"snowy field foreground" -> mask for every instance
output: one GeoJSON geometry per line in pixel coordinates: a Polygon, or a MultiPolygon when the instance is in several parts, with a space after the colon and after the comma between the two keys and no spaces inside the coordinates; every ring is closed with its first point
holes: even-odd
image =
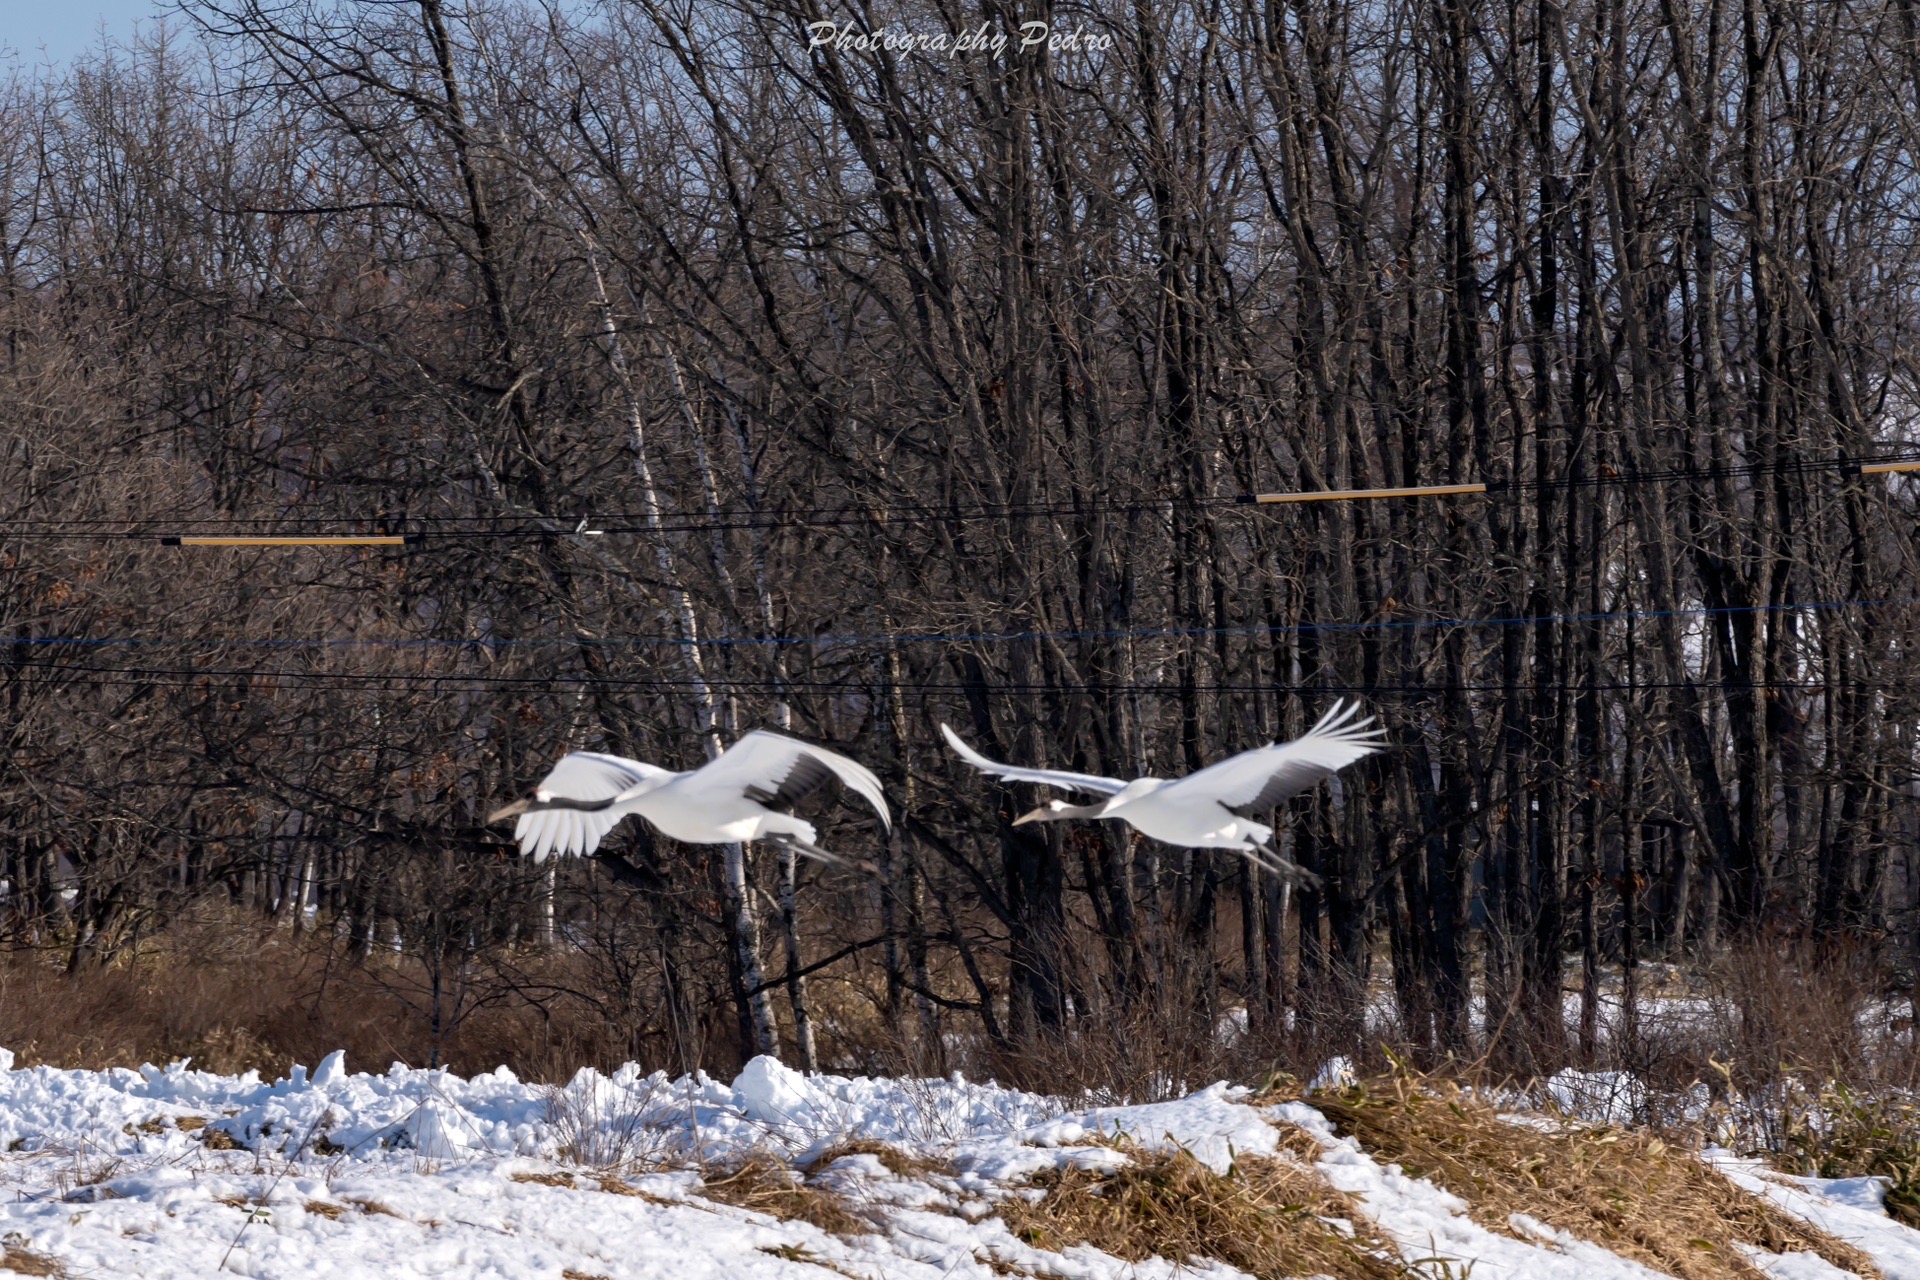
{"type": "MultiPolygon", "coordinates": [[[[1099,1108],[964,1081],[804,1078],[768,1059],[754,1060],[731,1085],[709,1079],[583,1072],[564,1090],[521,1083],[505,1070],[472,1078],[396,1066],[385,1074],[348,1074],[339,1054],[273,1083],[176,1067],[102,1071],[16,1070],[0,1050],[0,1165],[11,1193],[0,1214],[4,1270],[78,1277],[504,1277],[549,1280],[845,1276],[934,1280],[1023,1275],[1103,1280],[1189,1276],[1220,1280],[1245,1274],[1206,1259],[1125,1261],[1081,1244],[1045,1249],[1019,1239],[998,1216],[1041,1173],[1066,1168],[1113,1172],[1139,1152],[1179,1146],[1218,1172],[1250,1156],[1298,1162],[1354,1201],[1406,1274],[1486,1280],[1624,1280],[1657,1272],[1519,1214],[1489,1230],[1487,1212],[1369,1157],[1305,1102],[1252,1106],[1247,1091],[1219,1084],[1174,1102],[1099,1108]],[[864,1229],[841,1234],[707,1198],[702,1182],[757,1154],[766,1168],[804,1170],[805,1183],[860,1209],[864,1229]],[[870,1150],[835,1155],[850,1142],[870,1150]]],[[[1864,1251],[1890,1280],[1920,1280],[1920,1235],[1887,1219],[1872,1180],[1830,1183],[1772,1175],[1755,1163],[1709,1153],[1735,1182],[1864,1251]]],[[[1749,1252],[1753,1268],[1781,1280],[1849,1275],[1813,1254],[1749,1252]]]]}

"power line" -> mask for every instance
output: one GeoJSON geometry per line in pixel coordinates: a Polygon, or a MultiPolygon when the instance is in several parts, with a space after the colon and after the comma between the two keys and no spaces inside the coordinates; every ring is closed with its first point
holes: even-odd
{"type": "MultiPolygon", "coordinates": [[[[547,690],[556,686],[597,688],[676,694],[696,687],[691,679],[667,677],[620,677],[568,674],[533,677],[498,677],[467,674],[290,672],[261,669],[205,671],[48,665],[39,675],[0,677],[0,682],[55,689],[75,687],[164,688],[225,692],[219,681],[304,682],[346,692],[374,692],[397,682],[430,687],[435,692],[505,689],[547,690]]],[[[1186,690],[1177,683],[1077,685],[991,684],[987,691],[1000,696],[1154,695],[1172,697],[1197,694],[1398,697],[1429,699],[1446,694],[1504,694],[1509,687],[1503,681],[1471,683],[1385,684],[1322,683],[1301,687],[1254,684],[1203,683],[1186,690]]],[[[1822,680],[1745,682],[1669,681],[1551,682],[1540,684],[1517,681],[1522,690],[1637,692],[1706,687],[1727,690],[1825,691],[1829,684],[1822,680]]],[[[724,692],[787,695],[798,693],[834,693],[883,698],[893,695],[875,680],[784,680],[707,677],[704,686],[724,692]]],[[[918,701],[959,698],[975,686],[963,681],[939,681],[901,687],[898,696],[918,701]]],[[[1876,682],[1849,686],[1871,691],[1903,692],[1920,686],[1920,675],[1908,682],[1876,682]]]]}
{"type": "MultiPolygon", "coordinates": [[[[906,504],[874,499],[865,509],[813,508],[720,511],[716,516],[669,516],[657,523],[645,512],[601,512],[547,517],[512,514],[483,515],[269,516],[250,517],[177,515],[145,517],[0,518],[0,537],[64,540],[143,539],[155,537],[154,529],[185,526],[259,531],[216,544],[193,532],[159,534],[162,545],[213,546],[263,545],[269,531],[355,524],[376,526],[376,535],[336,534],[337,545],[357,545],[360,538],[401,539],[410,546],[470,540],[814,528],[878,527],[1062,516],[1082,517],[1321,501],[1482,494],[1492,497],[1550,490],[1833,472],[1841,477],[1920,472],[1920,456],[1908,454],[1798,461],[1717,468],[1614,469],[1588,476],[1462,482],[1437,485],[1232,495],[1224,497],[1113,500],[1102,498],[1061,502],[906,504]]],[[[279,545],[321,545],[288,535],[279,545]]]]}
{"type": "Polygon", "coordinates": [[[1559,489],[1754,477],[1834,471],[1842,477],[1901,473],[1920,470],[1920,458],[1843,459],[1721,468],[1678,468],[1659,471],[1617,471],[1586,477],[1508,481],[1504,480],[1386,488],[1279,492],[1244,495],[1239,502],[1255,505],[1485,495],[1490,497],[1559,489]]]}
{"type": "Polygon", "coordinates": [[[530,648],[696,647],[706,649],[998,643],[1039,640],[1111,640],[1294,635],[1616,623],[1648,620],[1831,611],[1858,608],[1896,608],[1920,605],[1920,597],[1561,614],[1521,615],[1474,618],[1382,619],[1369,621],[1171,628],[1006,631],[1002,632],[871,634],[757,637],[705,637],[697,641],[671,636],[374,639],[370,638],[240,638],[236,639],[121,636],[0,636],[0,648],[15,646],[42,648],[173,647],[311,650],[393,649],[494,651],[530,648]]]}
{"type": "Polygon", "coordinates": [[[1490,490],[1487,483],[1459,484],[1390,488],[1284,492],[1249,495],[1243,502],[1261,505],[1295,503],[1389,499],[1487,494],[1490,490]]]}

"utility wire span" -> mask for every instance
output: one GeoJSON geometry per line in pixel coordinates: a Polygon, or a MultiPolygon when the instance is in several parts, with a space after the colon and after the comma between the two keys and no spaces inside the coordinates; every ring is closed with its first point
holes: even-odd
{"type": "Polygon", "coordinates": [[[1511,481],[1498,479],[1429,485],[1258,493],[1212,498],[1090,499],[1063,502],[907,504],[853,495],[845,507],[768,510],[721,510],[695,517],[668,517],[655,527],[643,513],[609,512],[556,516],[494,515],[258,516],[73,517],[56,519],[0,518],[0,538],[90,541],[106,539],[156,540],[167,546],[234,546],[407,545],[503,539],[815,528],[881,527],[1065,516],[1079,517],[1313,502],[1484,495],[1493,498],[1537,491],[1831,472],[1842,478],[1920,472],[1920,456],[1875,456],[1725,467],[1699,467],[1641,471],[1608,470],[1597,475],[1511,481]],[[321,526],[373,525],[375,534],[322,534],[321,526]],[[191,532],[187,529],[233,530],[219,535],[191,532]]]}
{"type": "MultiPolygon", "coordinates": [[[[264,669],[118,668],[49,664],[27,675],[0,666],[0,688],[12,684],[44,688],[93,687],[190,689],[215,694],[235,692],[226,682],[243,681],[268,690],[283,682],[346,692],[368,692],[399,685],[409,691],[466,692],[591,688],[679,694],[693,685],[687,678],[599,676],[575,673],[517,677],[459,674],[336,672],[294,672],[264,669]]],[[[1426,699],[1446,694],[1503,694],[1509,690],[1505,681],[1492,682],[1368,684],[1330,682],[1298,687],[1259,683],[1212,683],[1183,688],[1178,682],[1090,684],[993,683],[988,688],[997,695],[1101,695],[1276,694],[1426,699]]],[[[965,681],[920,682],[890,692],[876,679],[784,680],[711,676],[706,684],[720,692],[783,695],[806,692],[875,698],[895,696],[921,702],[959,698],[977,686],[965,681]]],[[[1705,688],[1821,692],[1830,687],[1824,680],[1781,680],[1758,682],[1616,680],[1589,684],[1577,681],[1522,683],[1523,690],[1640,692],[1682,688],[1705,688]]],[[[1920,690],[1919,676],[1904,682],[1879,681],[1850,687],[1886,692],[1920,690]]]]}
{"type": "Polygon", "coordinates": [[[1809,473],[1832,471],[1843,477],[1881,475],[1920,471],[1920,459],[1861,460],[1843,459],[1722,468],[1690,468],[1643,472],[1610,472],[1590,477],[1521,481],[1493,481],[1382,488],[1277,492],[1246,495],[1239,500],[1244,504],[1255,505],[1478,495],[1496,496],[1568,488],[1610,486],[1809,473]]]}
{"type": "Polygon", "coordinates": [[[1292,503],[1486,494],[1490,491],[1487,483],[1462,484],[1372,489],[1285,492],[1252,495],[1247,501],[1260,505],[1292,503]]]}
{"type": "Polygon", "coordinates": [[[1566,614],[1521,615],[1474,618],[1377,619],[1371,621],[1170,628],[1005,631],[1001,632],[873,634],[755,637],[706,636],[697,640],[668,636],[374,639],[370,638],[197,638],[122,636],[0,636],[0,647],[75,648],[148,647],[317,650],[390,649],[499,651],[527,648],[699,647],[703,648],[810,647],[823,648],[898,645],[997,643],[1037,640],[1095,640],[1297,635],[1358,632],[1601,624],[1669,618],[1698,618],[1750,614],[1811,613],[1860,608],[1892,608],[1920,606],[1920,597],[1566,614]]]}

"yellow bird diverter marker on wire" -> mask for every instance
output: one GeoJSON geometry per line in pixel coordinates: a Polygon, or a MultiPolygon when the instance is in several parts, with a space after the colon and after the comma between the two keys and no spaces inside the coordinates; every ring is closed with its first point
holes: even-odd
{"type": "Polygon", "coordinates": [[[1247,495],[1242,503],[1258,505],[1293,503],[1453,496],[1483,494],[1491,491],[1488,483],[1477,483],[1368,489],[1288,492],[1247,495]]]}
{"type": "Polygon", "coordinates": [[[367,546],[416,546],[424,540],[421,534],[404,535],[246,536],[186,535],[164,536],[160,541],[163,546],[198,547],[344,547],[367,546]]]}
{"type": "Polygon", "coordinates": [[[1920,471],[1920,460],[1877,463],[1863,463],[1851,468],[1843,467],[1843,474],[1857,474],[1862,475],[1902,473],[1920,471]]]}

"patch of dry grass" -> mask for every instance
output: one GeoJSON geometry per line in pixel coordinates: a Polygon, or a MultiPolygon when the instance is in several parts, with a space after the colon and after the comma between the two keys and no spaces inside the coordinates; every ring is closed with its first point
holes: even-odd
{"type": "Polygon", "coordinates": [[[636,1187],[616,1176],[608,1175],[594,1175],[595,1181],[600,1191],[604,1193],[641,1199],[653,1204],[674,1204],[676,1201],[651,1194],[636,1187]]]}
{"type": "Polygon", "coordinates": [[[6,1245],[0,1256],[0,1270],[20,1275],[39,1277],[65,1277],[69,1275],[56,1260],[29,1251],[13,1245],[6,1245]]]}
{"type": "MultiPolygon", "coordinates": [[[[641,1199],[655,1204],[669,1204],[675,1202],[647,1193],[615,1176],[600,1174],[586,1174],[587,1178],[603,1193],[641,1199]]],[[[543,1185],[561,1189],[578,1189],[580,1185],[575,1175],[557,1172],[524,1171],[510,1174],[510,1180],[517,1183],[543,1185]]]]}
{"type": "MultiPolygon", "coordinates": [[[[63,949],[0,952],[0,1042],[16,1048],[18,1064],[98,1069],[191,1058],[196,1067],[224,1074],[256,1069],[269,1077],[286,1073],[295,1062],[314,1064],[333,1049],[345,1049],[349,1064],[425,1063],[434,1049],[429,1025],[401,998],[419,985],[415,961],[383,954],[363,963],[346,957],[341,939],[323,931],[296,936],[253,915],[204,904],[142,943],[138,952],[111,965],[67,973],[63,949]]],[[[465,1074],[507,1064],[524,1080],[568,1080],[582,1064],[612,1066],[636,1055],[608,1023],[580,1001],[535,1005],[509,991],[462,1021],[438,1046],[441,1062],[465,1074]]],[[[526,964],[552,967],[560,979],[583,962],[564,953],[527,959],[526,964]]]]}
{"type": "Polygon", "coordinates": [[[1313,1168],[1289,1159],[1243,1158],[1222,1176],[1184,1152],[1150,1153],[1134,1148],[1130,1165],[1110,1175],[1069,1168],[1042,1173],[1031,1181],[1046,1194],[1037,1204],[1011,1198],[997,1207],[1012,1233],[1035,1247],[1055,1251],[1082,1243],[1135,1263],[1156,1256],[1181,1264],[1194,1257],[1214,1258],[1265,1280],[1323,1274],[1342,1280],[1388,1280],[1413,1274],[1396,1260],[1392,1245],[1375,1235],[1350,1198],[1332,1188],[1313,1168]],[[1351,1237],[1325,1219],[1344,1219],[1355,1230],[1351,1237]]]}
{"type": "Polygon", "coordinates": [[[853,1274],[799,1246],[791,1245],[777,1245],[775,1246],[759,1246],[757,1251],[782,1259],[816,1267],[848,1277],[853,1274]]]}
{"type": "Polygon", "coordinates": [[[1472,1218],[1489,1229],[1519,1236],[1510,1218],[1521,1213],[1682,1280],[1752,1280],[1762,1274],[1745,1260],[1735,1243],[1752,1244],[1773,1253],[1806,1251],[1869,1280],[1880,1274],[1858,1249],[1788,1216],[1730,1182],[1687,1150],[1664,1143],[1649,1134],[1609,1127],[1564,1126],[1548,1129],[1511,1123],[1461,1090],[1401,1075],[1314,1095],[1311,1101],[1345,1136],[1352,1136],[1375,1160],[1400,1164],[1409,1174],[1429,1179],[1467,1201],[1472,1218]]]}
{"type": "Polygon", "coordinates": [[[853,1210],[843,1198],[808,1184],[801,1175],[780,1162],[758,1156],[730,1170],[707,1174],[699,1194],[705,1199],[766,1214],[784,1220],[805,1221],[830,1234],[847,1236],[871,1232],[872,1224],[853,1210]]]}
{"type": "Polygon", "coordinates": [[[388,1206],[376,1200],[348,1196],[342,1198],[343,1203],[356,1207],[365,1213],[399,1218],[403,1216],[388,1206]]]}
{"type": "Polygon", "coordinates": [[[869,1139],[854,1139],[835,1144],[819,1154],[808,1167],[809,1172],[825,1170],[837,1160],[851,1155],[872,1155],[894,1176],[914,1178],[929,1175],[952,1175],[952,1166],[947,1162],[909,1151],[890,1143],[869,1139]]]}

